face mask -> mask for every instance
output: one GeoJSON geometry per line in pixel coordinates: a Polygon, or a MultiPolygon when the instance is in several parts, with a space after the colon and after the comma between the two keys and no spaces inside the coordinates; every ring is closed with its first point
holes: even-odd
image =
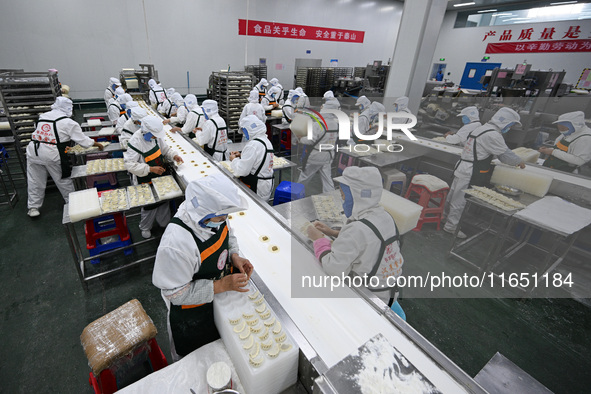
{"type": "Polygon", "coordinates": [[[249,140],[249,134],[246,128],[244,127],[241,128],[246,140],[249,140]]]}
{"type": "Polygon", "coordinates": [[[513,123],[510,123],[504,127],[501,131],[502,135],[503,134],[507,133],[510,129],[515,123],[511,122],[513,123]]]}
{"type": "Polygon", "coordinates": [[[574,133],[575,131],[574,126],[569,122],[561,122],[563,123],[559,123],[559,124],[568,128],[568,130],[564,132],[561,132],[561,134],[565,137],[566,137],[574,133]]]}
{"type": "Polygon", "coordinates": [[[117,85],[113,84],[112,86],[111,84],[111,87],[114,91],[117,87],[117,85]]]}
{"type": "Polygon", "coordinates": [[[359,108],[360,111],[363,111],[365,107],[363,106],[365,105],[360,105],[359,108]]]}
{"type": "Polygon", "coordinates": [[[463,114],[462,119],[463,124],[467,124],[471,123],[471,121],[469,117],[465,115],[464,116],[463,114]]]}
{"type": "Polygon", "coordinates": [[[209,120],[209,117],[208,117],[206,112],[204,108],[202,107],[201,107],[206,120],[209,120]]]}
{"type": "Polygon", "coordinates": [[[120,104],[120,105],[123,111],[124,110],[126,109],[126,104],[120,104]]]}
{"type": "Polygon", "coordinates": [[[128,116],[131,117],[131,109],[127,109],[127,111],[126,111],[128,116]]]}
{"type": "Polygon", "coordinates": [[[343,204],[342,204],[345,216],[348,218],[352,215],[353,203],[354,203],[350,188],[350,187],[344,184],[341,184],[341,188],[344,194],[345,194],[345,198],[343,204]]]}
{"type": "Polygon", "coordinates": [[[150,142],[153,136],[153,134],[151,133],[147,133],[143,135],[143,138],[146,140],[144,141],[150,142]]]}
{"type": "Polygon", "coordinates": [[[397,112],[398,112],[399,109],[398,104],[394,104],[394,111],[397,112]]]}
{"type": "Polygon", "coordinates": [[[207,224],[206,222],[206,227],[208,227],[216,229],[220,227],[224,222],[225,221],[219,222],[214,222],[210,220],[207,224]]]}

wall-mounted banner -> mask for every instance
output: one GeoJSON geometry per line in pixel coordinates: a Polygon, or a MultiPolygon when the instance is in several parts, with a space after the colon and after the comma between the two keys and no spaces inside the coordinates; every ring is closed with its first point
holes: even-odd
{"type": "Polygon", "coordinates": [[[522,42],[492,43],[488,43],[485,53],[545,53],[568,52],[591,52],[591,40],[560,40],[556,41],[544,41],[522,42]]]}
{"type": "Polygon", "coordinates": [[[318,40],[343,42],[358,43],[363,43],[365,31],[361,31],[340,29],[321,27],[281,23],[239,19],[239,35],[259,36],[268,37],[297,39],[318,40]]]}

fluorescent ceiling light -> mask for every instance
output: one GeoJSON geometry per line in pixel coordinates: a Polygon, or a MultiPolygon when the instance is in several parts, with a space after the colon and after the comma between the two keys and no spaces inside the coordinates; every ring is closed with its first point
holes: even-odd
{"type": "Polygon", "coordinates": [[[455,4],[452,6],[456,7],[460,7],[473,5],[476,3],[474,2],[467,2],[469,3],[465,3],[455,4]]]}
{"type": "Polygon", "coordinates": [[[555,5],[572,4],[579,2],[577,1],[567,1],[563,2],[560,2],[550,3],[550,5],[555,5]]]}
{"type": "Polygon", "coordinates": [[[376,3],[372,1],[373,2],[367,2],[360,5],[360,7],[366,8],[369,7],[374,6],[376,3]]]}
{"type": "Polygon", "coordinates": [[[496,14],[491,15],[496,17],[500,16],[511,16],[515,14],[509,13],[498,13],[496,14]]]}
{"type": "Polygon", "coordinates": [[[481,13],[493,12],[497,11],[497,9],[491,9],[487,10],[482,10],[476,12],[481,13]]]}
{"type": "Polygon", "coordinates": [[[395,6],[385,6],[387,7],[383,7],[379,10],[382,12],[384,12],[391,11],[395,9],[395,6]]]}
{"type": "Polygon", "coordinates": [[[545,7],[533,8],[528,11],[528,17],[547,17],[559,15],[580,14],[583,10],[585,4],[570,4],[568,5],[561,5],[545,7]]]}

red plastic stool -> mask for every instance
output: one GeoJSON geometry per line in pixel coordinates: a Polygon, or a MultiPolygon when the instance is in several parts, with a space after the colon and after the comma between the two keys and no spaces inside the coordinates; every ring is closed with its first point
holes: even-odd
{"type": "Polygon", "coordinates": [[[432,175],[423,174],[421,175],[415,175],[412,180],[410,185],[406,191],[405,198],[418,204],[423,207],[419,221],[413,231],[420,231],[425,223],[437,223],[437,230],[440,230],[441,221],[444,209],[446,198],[449,191],[449,187],[446,182],[432,175]]]}
{"type": "Polygon", "coordinates": [[[291,151],[291,130],[289,129],[285,129],[287,130],[282,130],[280,139],[280,143],[283,149],[287,151],[291,151]]]}
{"type": "MultiPolygon", "coordinates": [[[[90,254],[92,255],[131,244],[131,239],[125,216],[121,213],[113,213],[113,214],[102,216],[98,218],[87,220],[85,224],[85,230],[86,246],[90,254]],[[114,236],[118,236],[120,240],[110,243],[104,243],[99,240],[114,236]]],[[[125,250],[126,255],[132,254],[132,248],[125,250]]],[[[98,258],[91,261],[91,263],[96,264],[100,262],[98,258]]]]}
{"type": "MultiPolygon", "coordinates": [[[[105,118],[103,117],[90,117],[89,120],[93,119],[97,119],[101,121],[101,122],[105,120],[105,118]]],[[[91,127],[90,131],[95,131],[96,129],[96,127],[91,127]]]]}
{"type": "Polygon", "coordinates": [[[145,312],[139,301],[134,299],[113,311],[89,324],[83,331],[80,339],[91,369],[89,376],[89,384],[93,387],[95,394],[111,394],[118,390],[116,374],[120,371],[126,371],[139,361],[149,360],[152,372],[162,369],[168,365],[167,361],[155,338],[157,330],[149,316],[145,312]],[[147,360],[143,355],[147,354],[147,360]]]}

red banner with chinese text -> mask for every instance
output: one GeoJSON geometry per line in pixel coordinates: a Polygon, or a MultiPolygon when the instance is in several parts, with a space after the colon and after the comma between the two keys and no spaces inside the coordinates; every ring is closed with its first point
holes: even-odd
{"type": "Polygon", "coordinates": [[[493,43],[488,44],[485,53],[489,54],[498,53],[544,53],[567,52],[591,52],[591,40],[559,40],[555,41],[543,41],[521,42],[493,43]]]}
{"type": "Polygon", "coordinates": [[[351,30],[290,24],[239,19],[239,35],[243,35],[269,37],[298,39],[317,40],[358,43],[363,43],[364,39],[364,31],[351,30]]]}

